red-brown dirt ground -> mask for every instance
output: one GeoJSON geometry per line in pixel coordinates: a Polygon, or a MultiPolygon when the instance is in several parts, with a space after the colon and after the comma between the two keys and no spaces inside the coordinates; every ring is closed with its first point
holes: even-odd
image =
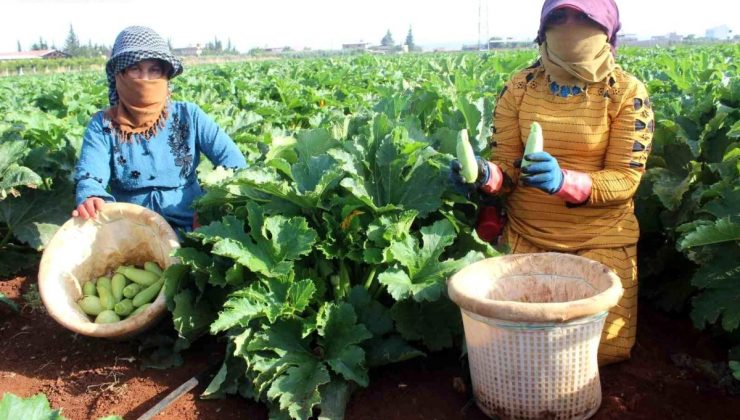
{"type": "MultiPolygon", "coordinates": [[[[171,391],[207,367],[209,359],[218,358],[224,346],[215,340],[203,340],[184,353],[185,362],[181,367],[164,370],[139,369],[137,346],[132,342],[115,342],[75,335],[60,326],[29,298],[35,283],[35,276],[20,276],[0,282],[0,291],[22,307],[20,313],[12,313],[0,305],[0,394],[8,392],[25,397],[44,392],[54,408],[61,408],[63,416],[75,420],[95,419],[116,413],[127,419],[136,419],[171,391]]],[[[724,354],[708,336],[694,329],[687,319],[670,317],[643,304],[641,308],[637,342],[631,361],[602,368],[603,404],[593,419],[723,419],[735,417],[740,413],[740,396],[732,396],[707,377],[672,363],[671,354],[684,353],[697,359],[722,360],[724,354]]],[[[371,374],[370,387],[355,392],[345,414],[348,420],[381,419],[486,419],[471,400],[471,392],[461,379],[465,375],[457,353],[447,352],[375,370],[371,374]]],[[[206,385],[200,385],[170,405],[156,419],[267,419],[267,410],[263,405],[237,397],[220,400],[203,400],[198,397],[206,385]]]]}

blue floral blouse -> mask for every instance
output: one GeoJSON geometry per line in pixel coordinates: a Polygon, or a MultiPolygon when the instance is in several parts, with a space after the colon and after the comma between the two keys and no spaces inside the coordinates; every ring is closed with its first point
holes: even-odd
{"type": "Polygon", "coordinates": [[[176,229],[191,230],[193,219],[192,201],[203,193],[197,180],[196,171],[202,153],[216,166],[231,168],[243,168],[247,166],[244,156],[230,137],[196,105],[188,102],[170,102],[166,126],[148,140],[134,140],[130,143],[120,143],[111,127],[111,122],[104,117],[102,112],[96,113],[88,125],[84,135],[81,155],[76,167],[76,201],[78,205],[88,198],[94,196],[103,198],[107,202],[119,201],[139,204],[159,213],[176,229]]]}

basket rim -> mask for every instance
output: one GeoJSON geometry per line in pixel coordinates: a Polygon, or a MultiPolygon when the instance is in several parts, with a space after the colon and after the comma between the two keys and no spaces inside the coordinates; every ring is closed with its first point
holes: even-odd
{"type": "MultiPolygon", "coordinates": [[[[39,264],[38,281],[39,292],[43,303],[49,315],[58,323],[70,331],[88,336],[113,339],[122,339],[134,336],[146,330],[162,317],[166,311],[166,299],[163,287],[149,307],[137,315],[112,324],[97,324],[91,321],[83,322],[64,316],[64,311],[57,308],[58,303],[50,294],[51,283],[60,281],[60,278],[52,278],[50,274],[51,257],[45,250],[63,245],[63,237],[68,230],[76,229],[85,224],[98,223],[95,219],[82,220],[77,217],[72,217],[66,221],[54,235],[47,245],[43,253],[39,264]]],[[[114,215],[143,214],[162,232],[167,236],[163,239],[173,251],[181,246],[176,233],[163,216],[145,207],[133,203],[111,202],[104,205],[97,217],[109,217],[114,215]]],[[[168,256],[164,269],[177,261],[174,257],[168,256]]]]}
{"type": "Polygon", "coordinates": [[[465,267],[454,274],[448,280],[448,292],[450,299],[462,309],[486,318],[507,321],[536,323],[540,322],[549,323],[560,323],[597,314],[609,310],[618,303],[624,292],[621,281],[617,275],[605,265],[596,261],[576,255],[556,252],[545,252],[543,253],[532,253],[512,254],[488,258],[476,262],[465,267]],[[549,302],[539,303],[496,300],[468,293],[461,285],[471,283],[466,275],[482,266],[498,264],[515,261],[519,264],[526,264],[531,258],[544,259],[554,259],[580,265],[590,266],[591,270],[605,276],[610,284],[607,289],[590,297],[566,302],[549,302]]]}

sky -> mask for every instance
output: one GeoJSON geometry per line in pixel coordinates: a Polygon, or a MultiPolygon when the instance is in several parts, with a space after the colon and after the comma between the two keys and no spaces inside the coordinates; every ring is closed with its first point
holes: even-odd
{"type": "MultiPolygon", "coordinates": [[[[0,0],[0,52],[16,51],[18,41],[24,51],[41,37],[49,44],[62,48],[71,24],[81,43],[112,45],[119,31],[129,25],[142,25],[151,27],[176,47],[203,44],[217,37],[225,43],[229,38],[236,48],[243,52],[255,47],[289,46],[295,49],[340,49],[342,44],[362,41],[378,44],[388,29],[397,43],[404,40],[411,26],[416,44],[426,48],[441,47],[458,48],[463,44],[475,44],[479,38],[479,9],[480,13],[480,39],[485,40],[487,36],[512,37],[519,40],[533,40],[537,30],[543,0],[240,0],[0,0]]],[[[740,0],[704,0],[690,3],[677,0],[617,0],[621,15],[622,33],[634,34],[641,38],[671,33],[704,35],[707,28],[728,25],[735,34],[740,34],[740,0]]]]}

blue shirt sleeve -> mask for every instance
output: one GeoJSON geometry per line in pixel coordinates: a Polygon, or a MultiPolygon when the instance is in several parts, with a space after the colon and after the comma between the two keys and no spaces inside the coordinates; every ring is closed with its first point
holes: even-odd
{"type": "Polygon", "coordinates": [[[90,197],[101,197],[107,202],[117,201],[107,190],[111,174],[110,164],[111,160],[111,152],[109,143],[103,134],[101,116],[97,113],[89,123],[84,134],[80,158],[77,163],[75,170],[76,194],[76,205],[80,204],[90,197]]]}
{"type": "Polygon", "coordinates": [[[245,158],[232,139],[198,106],[194,104],[188,104],[191,106],[192,118],[198,147],[215,166],[222,166],[228,168],[246,168],[247,166],[245,158]]]}

